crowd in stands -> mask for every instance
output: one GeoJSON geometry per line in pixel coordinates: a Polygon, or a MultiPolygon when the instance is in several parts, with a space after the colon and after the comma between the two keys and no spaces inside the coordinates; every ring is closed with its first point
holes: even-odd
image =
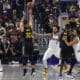
{"type": "MultiPolygon", "coordinates": [[[[1,57],[5,59],[2,59],[4,63],[4,60],[8,61],[6,62],[11,62],[12,60],[16,60],[15,56],[20,57],[22,53],[19,52],[21,52],[20,33],[19,26],[21,15],[24,9],[25,9],[26,4],[27,3],[23,1],[25,0],[0,0],[0,57],[3,56],[5,57],[1,57]],[[5,55],[2,55],[3,54],[5,55]]],[[[35,18],[36,20],[37,18],[38,23],[41,24],[41,28],[43,28],[46,33],[52,32],[51,31],[51,26],[53,25],[57,25],[58,27],[58,18],[61,12],[62,12],[64,11],[60,11],[63,9],[60,10],[60,7],[59,2],[52,3],[51,0],[50,1],[48,0],[40,0],[40,3],[39,3],[35,5],[34,6],[33,10],[33,14],[35,18]]],[[[80,13],[77,3],[73,4],[75,3],[71,4],[66,8],[68,9],[63,10],[66,12],[65,10],[67,10],[68,15],[69,13],[68,22],[69,23],[67,23],[65,28],[67,29],[67,28],[69,29],[75,27],[79,27],[80,30],[80,13]]],[[[19,60],[18,57],[17,59],[19,60]]]]}

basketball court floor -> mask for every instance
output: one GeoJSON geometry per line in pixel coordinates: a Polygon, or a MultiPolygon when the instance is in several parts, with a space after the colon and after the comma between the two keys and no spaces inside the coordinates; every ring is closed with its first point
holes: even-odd
{"type": "MultiPolygon", "coordinates": [[[[28,68],[28,72],[25,77],[23,77],[22,70],[22,66],[20,65],[5,65],[3,66],[3,70],[4,71],[0,72],[0,80],[59,80],[59,67],[57,66],[50,66],[48,72],[49,73],[45,76],[43,73],[43,65],[41,64],[37,64],[36,67],[36,74],[31,76],[30,74],[31,70],[30,66],[26,67],[28,68]]],[[[80,66],[78,65],[76,65],[73,71],[73,74],[75,78],[75,80],[80,80],[80,75],[79,70],[80,72],[80,66]]],[[[64,69],[63,77],[64,79],[62,80],[72,80],[66,76],[66,72],[68,71],[69,65],[68,67],[65,71],[64,69]]]]}

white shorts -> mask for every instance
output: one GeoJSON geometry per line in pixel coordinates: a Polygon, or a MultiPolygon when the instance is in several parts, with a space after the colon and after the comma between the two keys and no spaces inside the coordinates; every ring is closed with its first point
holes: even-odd
{"type": "Polygon", "coordinates": [[[43,60],[47,60],[48,59],[53,55],[57,58],[60,58],[60,48],[59,48],[55,50],[51,48],[48,48],[44,55],[43,60]]]}

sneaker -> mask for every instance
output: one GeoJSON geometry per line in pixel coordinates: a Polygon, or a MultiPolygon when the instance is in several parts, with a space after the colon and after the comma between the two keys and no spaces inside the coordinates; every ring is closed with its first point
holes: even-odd
{"type": "Polygon", "coordinates": [[[27,70],[25,69],[23,69],[23,76],[26,76],[27,70]]]}
{"type": "Polygon", "coordinates": [[[63,76],[59,76],[59,80],[63,80],[63,76]]]}
{"type": "Polygon", "coordinates": [[[36,69],[32,68],[31,73],[31,75],[35,75],[36,73],[35,74],[35,70],[36,69]]]}
{"type": "Polygon", "coordinates": [[[34,72],[33,71],[32,76],[35,76],[36,74],[36,72],[34,72]]]}
{"type": "Polygon", "coordinates": [[[48,72],[48,68],[44,68],[43,73],[43,74],[47,74],[48,72]]]}
{"type": "Polygon", "coordinates": [[[71,80],[75,80],[74,76],[70,74],[66,74],[66,77],[70,78],[71,80]]]}

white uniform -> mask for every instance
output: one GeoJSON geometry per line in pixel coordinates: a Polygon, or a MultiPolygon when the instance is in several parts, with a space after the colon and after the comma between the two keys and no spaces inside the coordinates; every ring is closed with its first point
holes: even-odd
{"type": "Polygon", "coordinates": [[[59,36],[57,35],[53,35],[52,39],[49,41],[49,45],[48,48],[45,53],[43,57],[43,63],[45,66],[46,68],[47,66],[47,59],[48,59],[53,55],[58,58],[60,57],[60,47],[59,36]]]}
{"type": "Polygon", "coordinates": [[[73,49],[74,49],[75,56],[78,62],[80,62],[80,44],[79,37],[75,37],[78,39],[78,43],[73,45],[73,49]]]}

